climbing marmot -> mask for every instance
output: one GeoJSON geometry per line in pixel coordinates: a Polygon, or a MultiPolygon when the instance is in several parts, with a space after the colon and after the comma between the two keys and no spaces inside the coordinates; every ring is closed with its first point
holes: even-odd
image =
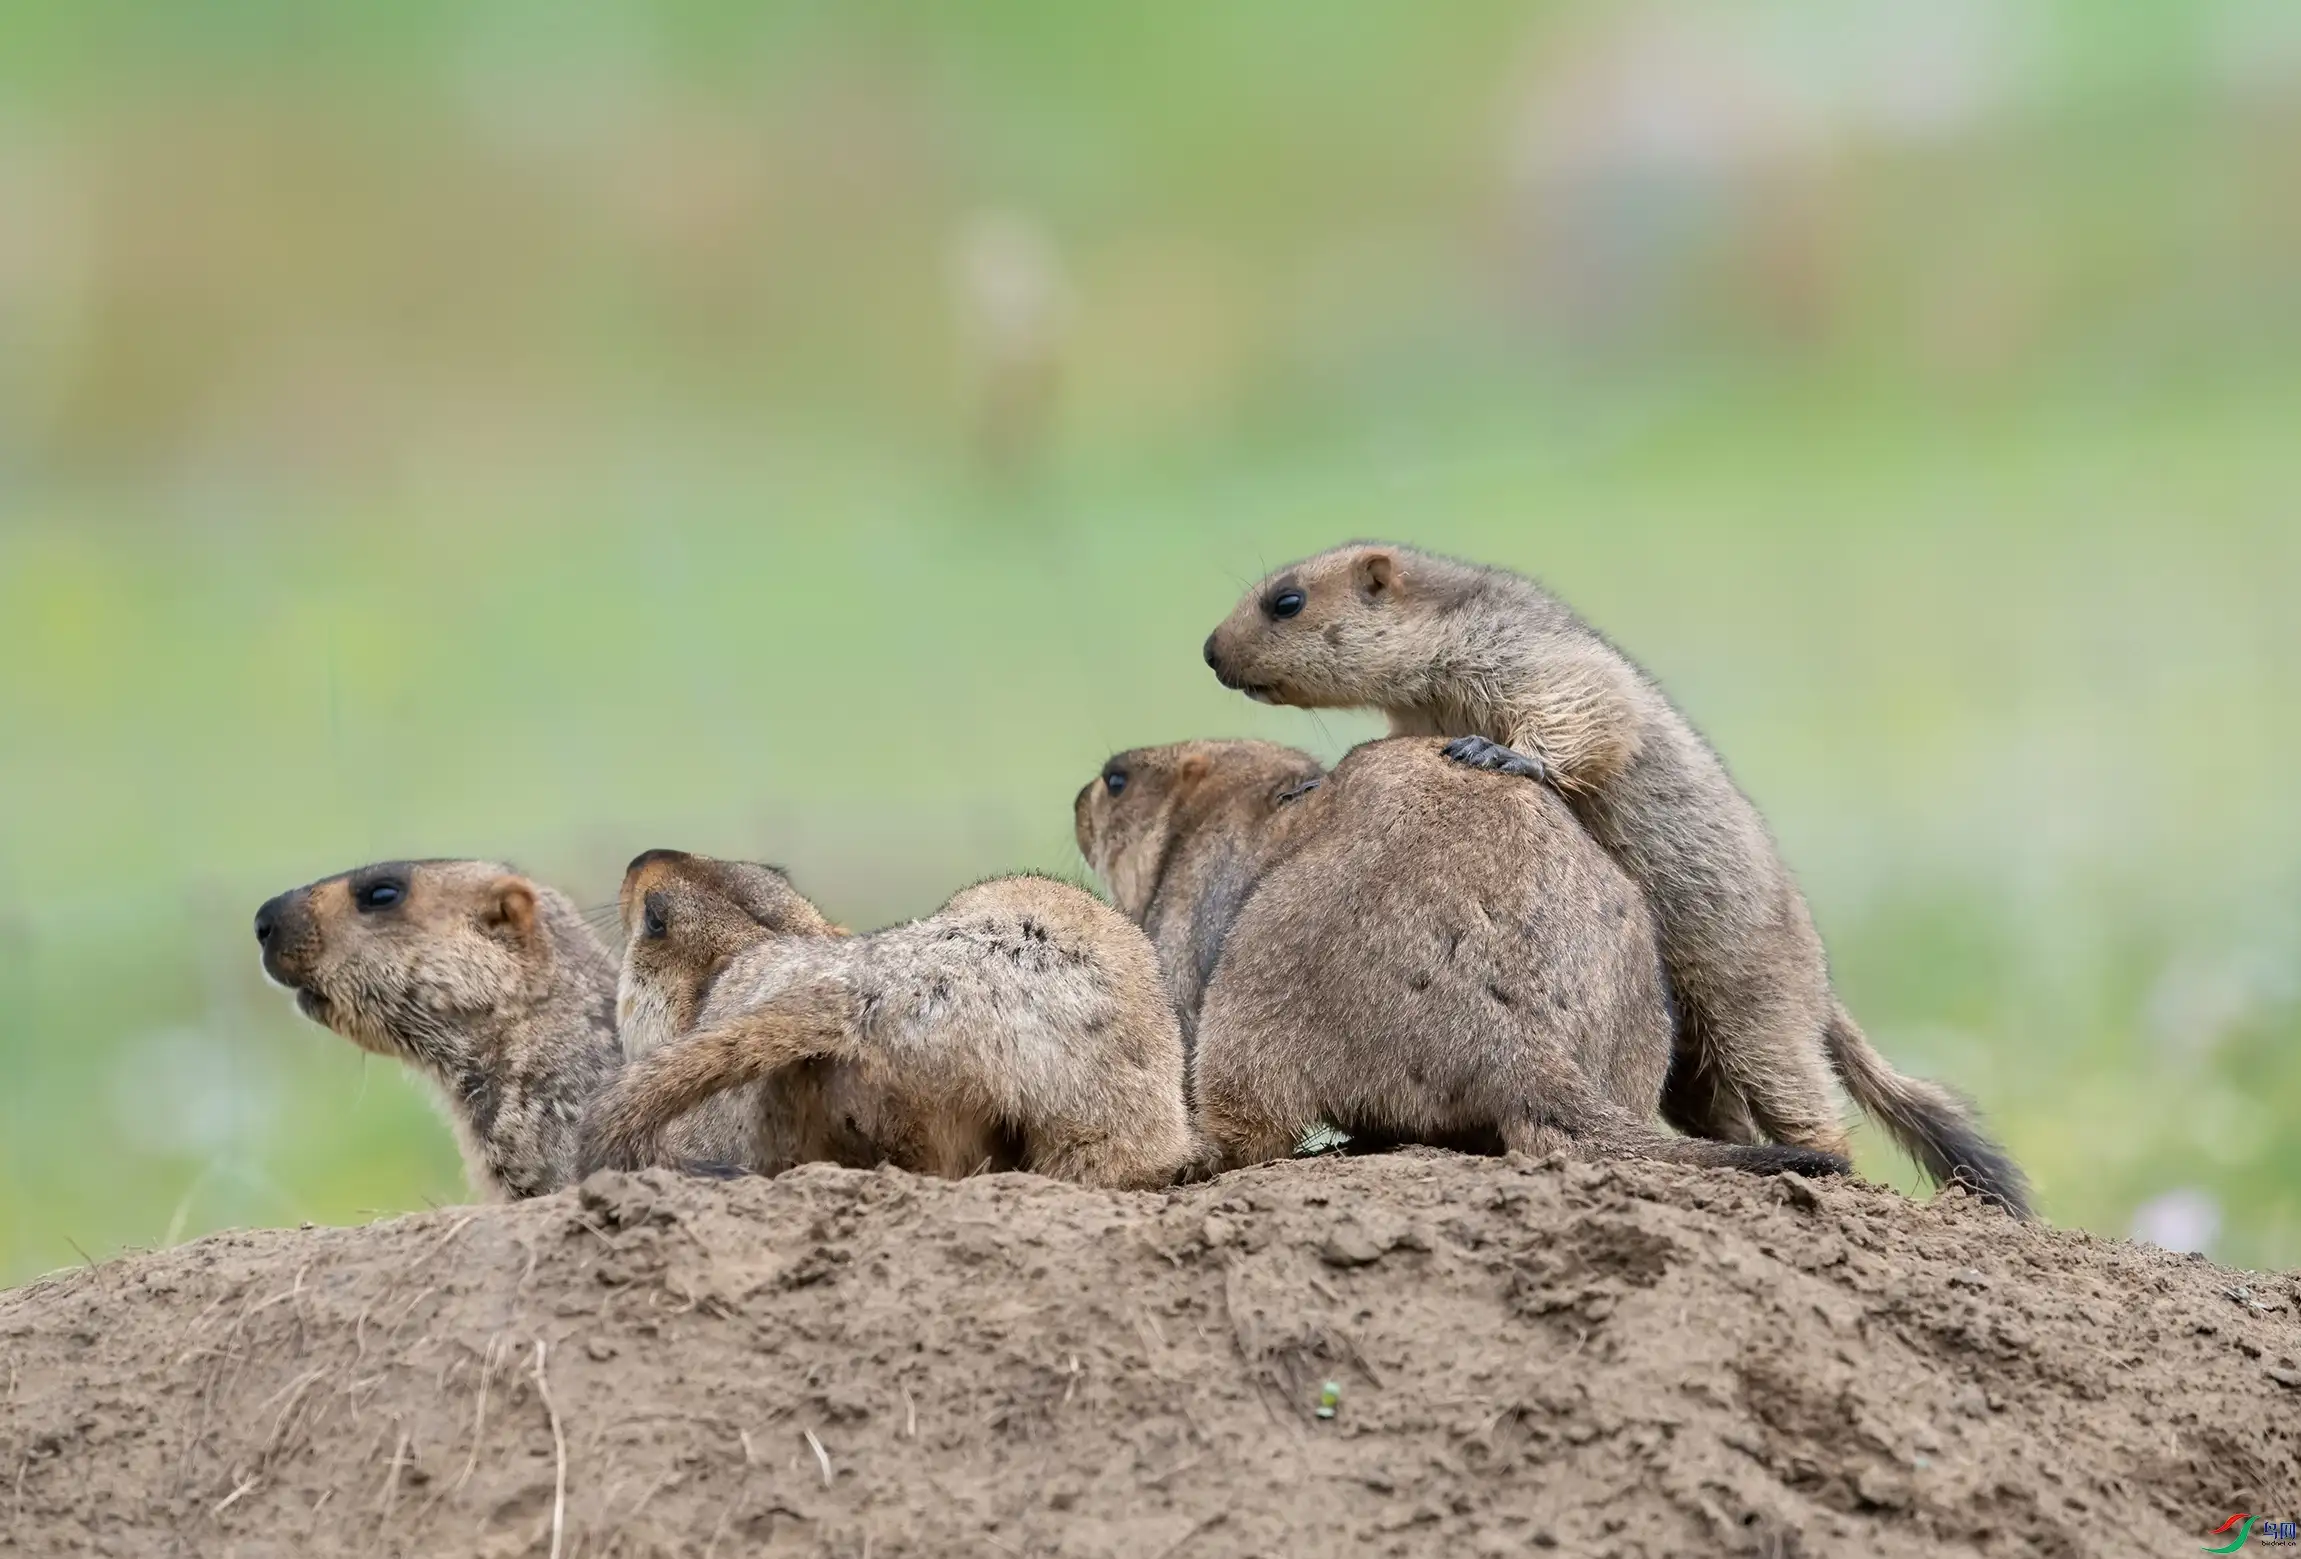
{"type": "Polygon", "coordinates": [[[408,1063],[437,1084],[455,1126],[472,1186],[480,1194],[514,1199],[548,1193],[572,1179],[582,1111],[622,1067],[614,1018],[616,968],[568,899],[504,866],[480,861],[429,860],[372,864],[277,896],[258,909],[254,924],[266,975],[295,992],[298,1010],[366,1050],[408,1063]]]}
{"type": "MultiPolygon", "coordinates": [[[[646,1161],[663,1126],[722,1091],[817,1058],[859,1065],[903,1099],[897,1114],[939,1113],[979,1142],[1012,1137],[1022,1168],[1100,1186],[1145,1187],[1169,1184],[1197,1155],[1183,1106],[1182,1048],[1151,947],[1136,928],[1088,894],[1049,878],[998,878],[962,891],[933,916],[863,937],[769,934],[727,958],[711,982],[695,1031],[645,1055],[595,1106],[584,1127],[585,1165],[622,1167],[646,1161]]],[[[689,920],[712,922],[705,941],[742,933],[731,917],[752,918],[727,889],[723,864],[657,853],[637,901],[639,938],[668,942],[685,936],[689,920]]],[[[922,1164],[944,1173],[965,1173],[976,1164],[922,1164]]]]}
{"type": "Polygon", "coordinates": [[[1258,742],[1194,743],[1120,753],[1076,803],[1080,847],[1126,911],[1168,928],[1161,945],[1187,963],[1180,985],[1203,984],[1192,1073],[1198,1119],[1219,1168],[1282,1157],[1318,1122],[1378,1140],[1497,1143],[1520,1151],[1639,1156],[1767,1171],[1844,1172],[1842,1156],[1794,1147],[1757,1147],[1675,1137],[1651,1123],[1670,1053],[1670,1023],[1650,914],[1633,884],[1588,837],[1555,794],[1524,779],[1477,772],[1445,759],[1436,740],[1387,740],[1358,747],[1323,780],[1308,755],[1258,742]]]}
{"type": "Polygon", "coordinates": [[[1449,736],[1448,756],[1469,764],[1496,762],[1496,742],[1536,760],[1590,832],[1628,872],[1654,910],[1680,1026],[1666,1112],[1684,1128],[1739,1141],[1763,1134],[1836,1154],[1846,1145],[1829,1084],[1830,1069],[1936,1180],[1959,1179],[2021,1216],[2028,1190],[2017,1165],[1979,1130],[1969,1107],[1941,1086],[1900,1076],[1877,1054],[1831,991],[1823,948],[1804,901],[1757,812],[1711,749],[1653,681],[1579,617],[1532,582],[1507,572],[1381,544],[1351,544],[1279,570],[1253,589],[1206,641],[1205,658],[1222,682],[1266,703],[1383,709],[1397,734],[1449,736]]]}

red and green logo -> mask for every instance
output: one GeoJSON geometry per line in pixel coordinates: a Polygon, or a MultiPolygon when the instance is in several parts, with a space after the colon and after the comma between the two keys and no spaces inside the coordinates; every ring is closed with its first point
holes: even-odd
{"type": "Polygon", "coordinates": [[[2251,1534],[2253,1523],[2251,1518],[2242,1513],[2231,1515],[2221,1526],[2206,1535],[2213,1538],[2234,1531],[2236,1535],[2225,1546],[2219,1547],[2206,1546],[2200,1551],[2212,1554],[2231,1554],[2243,1547],[2251,1534]]]}
{"type": "Polygon", "coordinates": [[[2208,1554],[2231,1554],[2246,1546],[2250,1540],[2258,1539],[2261,1544],[2273,1546],[2291,1546],[2301,1542],[2301,1524],[2290,1519],[2280,1520],[2251,1517],[2243,1513],[2234,1514],[2207,1535],[2213,1537],[2235,1534],[2224,1546],[2204,1546],[2201,1551],[2208,1554]]]}

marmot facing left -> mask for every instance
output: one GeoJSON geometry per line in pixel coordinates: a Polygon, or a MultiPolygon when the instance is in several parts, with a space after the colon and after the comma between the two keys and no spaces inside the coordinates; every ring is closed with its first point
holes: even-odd
{"type": "Polygon", "coordinates": [[[1278,846],[1283,805],[1323,781],[1325,769],[1311,754],[1261,741],[1192,741],[1117,753],[1074,799],[1074,832],[1080,850],[1119,910],[1141,926],[1156,947],[1189,1056],[1193,1052],[1201,1000],[1233,921],[1278,846]]]}
{"type": "MultiPolygon", "coordinates": [[[[691,1030],[719,974],[735,954],[770,937],[845,936],[776,868],[651,849],[628,865],[618,897],[624,951],[615,1010],[623,1054],[632,1063],[691,1030]],[[662,936],[663,903],[648,904],[649,894],[679,893],[682,883],[700,876],[710,885],[681,917],[679,937],[662,936]]],[[[680,1120],[672,1136],[744,1144],[744,1161],[761,1173],[774,1174],[801,1162],[828,1161],[863,1168],[902,1159],[856,1117],[868,1114],[885,1093],[859,1084],[854,1065],[815,1060],[788,1069],[771,1083],[754,1083],[716,1095],[680,1120]],[[842,1092],[839,1100],[826,1099],[827,1088],[842,1092]]]]}
{"type": "Polygon", "coordinates": [[[767,938],[829,938],[849,935],[800,892],[780,868],[764,864],[720,860],[655,848],[630,861],[617,896],[626,955],[618,980],[616,1014],[627,1059],[635,1061],[693,1028],[713,984],[735,955],[767,938]],[[649,901],[650,895],[677,894],[692,883],[692,912],[682,918],[681,935],[675,943],[667,937],[668,900],[649,901]]]}
{"type": "Polygon", "coordinates": [[[1197,1116],[1219,1169],[1283,1156],[1320,1121],[1370,1139],[1455,1144],[1484,1140],[1524,1152],[1646,1157],[1764,1171],[1844,1172],[1843,1157],[1794,1147],[1759,1147],[1673,1137],[1652,1123],[1671,1039],[1650,914],[1633,886],[1548,789],[1518,777],[1478,772],[1446,760],[1435,741],[1389,740],[1361,745],[1321,780],[1307,755],[1261,743],[1192,743],[1117,755],[1077,801],[1080,847],[1128,910],[1145,916],[1162,903],[1184,932],[1161,942],[1206,965],[1192,1073],[1197,1116]]]}
{"type": "MultiPolygon", "coordinates": [[[[767,936],[728,959],[713,981],[695,1031],[646,1055],[593,1109],[584,1127],[585,1166],[630,1166],[652,1156],[660,1129],[718,1092],[817,1059],[879,1067],[889,1086],[910,1102],[1015,1138],[1024,1168],[1093,1185],[1146,1188],[1170,1183],[1198,1154],[1184,1111],[1181,1043],[1150,945],[1133,925],[1087,893],[1049,878],[997,878],[962,891],[933,916],[861,937],[767,936]]],[[[641,937],[675,941],[688,918],[726,912],[728,896],[714,872],[688,858],[657,857],[653,869],[664,884],[641,895],[641,937]]]]}
{"type": "MultiPolygon", "coordinates": [[[[804,951],[807,943],[845,936],[775,867],[658,849],[632,860],[620,892],[625,951],[617,1001],[624,1051],[635,1063],[693,1032],[730,965],[745,954],[753,963],[773,956],[770,944],[804,951]]],[[[880,1059],[819,1056],[792,1064],[747,1085],[715,1094],[677,1123],[685,1132],[700,1118],[750,1144],[750,1162],[769,1175],[805,1162],[832,1162],[861,1169],[886,1164],[945,1177],[1018,1167],[1019,1152],[998,1121],[901,1088],[880,1059]]]]}
{"type": "Polygon", "coordinates": [[[1592,834],[1633,878],[1658,919],[1664,961],[1681,1020],[1667,1109],[1687,1129],[1733,1138],[1765,1135],[1835,1153],[1846,1145],[1829,1084],[1831,1070],[1936,1181],[1958,1180],[2023,1216],[2029,1195],[2019,1167],[1979,1129],[1971,1108],[1943,1087],[1900,1075],[1876,1052],[1832,991],[1823,948],[1804,899],[1761,818],[1716,754],[1652,679],[1555,597],[1518,575],[1388,544],[1347,545],[1278,570],[1251,590],[1205,642],[1205,659],[1223,683],[1261,701],[1311,707],[1371,707],[1388,713],[1394,733],[1457,738],[1447,750],[1463,762],[1491,762],[1495,742],[1538,760],[1592,834]]]}
{"type": "Polygon", "coordinates": [[[549,1193],[573,1178],[582,1111],[622,1067],[614,1020],[615,966],[567,898],[503,865],[466,859],[375,863],[281,894],[260,907],[254,922],[266,975],[294,992],[299,1011],[362,1048],[409,1064],[437,1084],[462,1147],[468,1178],[481,1194],[514,1199],[549,1193]]]}

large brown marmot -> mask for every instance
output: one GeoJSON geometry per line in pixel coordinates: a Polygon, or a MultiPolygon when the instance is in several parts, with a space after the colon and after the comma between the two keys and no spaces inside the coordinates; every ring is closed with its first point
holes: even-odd
{"type": "Polygon", "coordinates": [[[1453,764],[1436,741],[1392,740],[1361,745],[1323,779],[1308,755],[1261,742],[1192,743],[1120,753],[1077,798],[1079,844],[1124,911],[1161,928],[1160,944],[1180,989],[1201,988],[1192,1076],[1197,1116],[1218,1168],[1281,1157],[1320,1122],[1366,1138],[1647,1157],[1760,1170],[1844,1171],[1842,1156],[1794,1147],[1758,1147],[1674,1137],[1651,1122],[1670,1055],[1671,1027],[1649,910],[1631,883],[1546,787],[1453,764]]]}

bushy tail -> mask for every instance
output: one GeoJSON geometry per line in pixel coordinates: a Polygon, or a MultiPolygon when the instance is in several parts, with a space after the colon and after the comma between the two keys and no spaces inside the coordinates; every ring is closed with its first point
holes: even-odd
{"type": "Polygon", "coordinates": [[[1983,1134],[1972,1105],[1942,1085],[1899,1075],[1871,1045],[1849,1014],[1839,1005],[1826,1030],[1827,1051],[1834,1071],[1860,1107],[1884,1126],[1893,1138],[1937,1184],[1958,1183],[2021,1218],[2031,1217],[2030,1190],[2026,1177],[2004,1149],[1983,1134]]]}
{"type": "Polygon", "coordinates": [[[661,1046],[628,1068],[613,1086],[593,1103],[583,1124],[579,1173],[603,1168],[634,1169],[658,1161],[660,1135],[671,1123],[714,1096],[806,1059],[857,1054],[852,1018],[838,990],[827,986],[811,986],[782,994],[752,1012],[661,1046]]]}
{"type": "Polygon", "coordinates": [[[1835,1153],[1791,1145],[1749,1145],[1675,1135],[1609,1102],[1577,1082],[1553,1083],[1531,1107],[1528,1121],[1505,1123],[1503,1133],[1506,1146],[1539,1156],[1558,1149],[1579,1158],[1638,1158],[1708,1167],[1724,1167],[1761,1175],[1793,1172],[1816,1178],[1847,1174],[1851,1163],[1835,1153]]]}

